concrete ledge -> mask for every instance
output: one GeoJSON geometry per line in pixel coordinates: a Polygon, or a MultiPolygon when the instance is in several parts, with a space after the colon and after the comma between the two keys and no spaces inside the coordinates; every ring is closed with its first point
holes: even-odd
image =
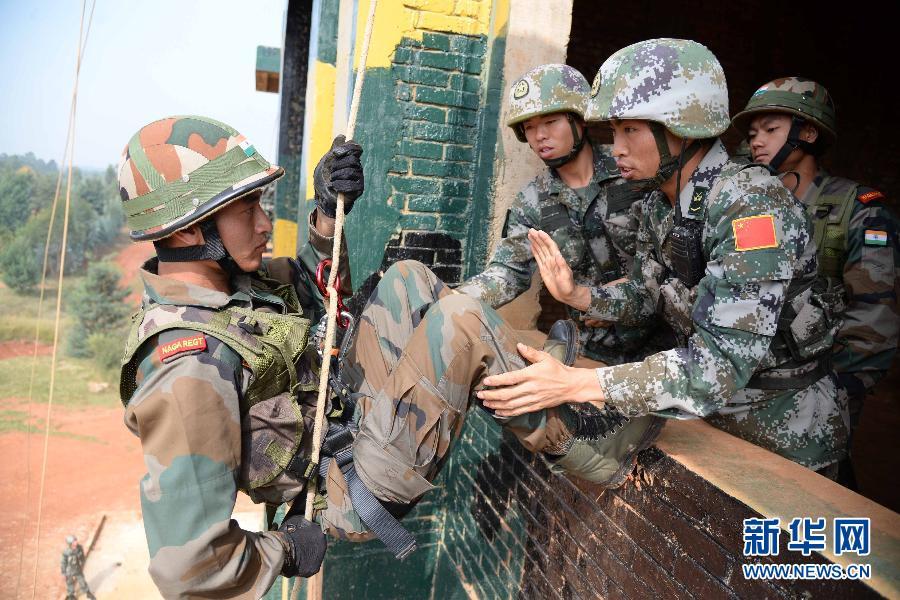
{"type": "MultiPolygon", "coordinates": [[[[766,517],[779,517],[785,531],[791,519],[797,517],[827,517],[829,550],[819,554],[829,561],[841,565],[864,562],[872,564],[872,578],[865,583],[874,590],[887,597],[900,597],[900,515],[786,459],[715,428],[700,420],[690,421],[671,421],[664,429],[656,445],[661,451],[726,494],[766,517]],[[865,558],[847,554],[836,556],[831,551],[831,525],[835,517],[867,517],[871,519],[871,554],[865,558]]],[[[896,473],[885,473],[885,477],[897,477],[896,473]]]]}

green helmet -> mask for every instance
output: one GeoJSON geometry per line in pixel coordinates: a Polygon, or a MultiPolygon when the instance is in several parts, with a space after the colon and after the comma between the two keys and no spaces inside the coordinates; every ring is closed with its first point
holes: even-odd
{"type": "Polygon", "coordinates": [[[261,156],[245,137],[226,124],[201,116],[175,116],[155,121],[141,128],[130,140],[124,151],[118,173],[120,193],[132,239],[157,241],[204,219],[217,210],[238,198],[279,178],[284,172],[282,168],[272,165],[261,156]]]}
{"type": "Polygon", "coordinates": [[[634,119],[658,122],[677,137],[702,139],[717,137],[729,127],[728,97],[725,77],[721,65],[709,49],[694,41],[662,38],[649,40],[630,45],[616,52],[603,63],[593,83],[585,117],[588,122],[608,121],[615,119],[634,119]]]}
{"type": "Polygon", "coordinates": [[[805,119],[817,127],[826,144],[833,142],[836,137],[836,118],[834,105],[831,96],[824,87],[814,81],[799,77],[785,77],[768,82],[754,92],[743,111],[735,115],[732,121],[735,127],[746,137],[749,131],[751,121],[757,114],[776,112],[790,114],[805,119]]]}
{"type": "Polygon", "coordinates": [[[509,99],[510,110],[506,124],[513,129],[520,142],[527,142],[520,124],[532,117],[559,112],[572,113],[583,119],[589,88],[587,80],[578,70],[563,64],[547,64],[532,69],[513,84],[510,88],[509,99]]]}

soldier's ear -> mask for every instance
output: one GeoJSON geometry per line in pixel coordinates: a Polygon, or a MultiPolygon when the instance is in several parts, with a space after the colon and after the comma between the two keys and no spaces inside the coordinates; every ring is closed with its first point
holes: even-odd
{"type": "Polygon", "coordinates": [[[815,143],[819,136],[818,128],[809,123],[806,123],[803,128],[801,132],[801,139],[807,142],[811,143],[815,143]]]}
{"type": "Polygon", "coordinates": [[[194,224],[186,228],[178,231],[162,241],[167,242],[167,247],[184,247],[202,245],[206,242],[199,224],[194,224]]]}

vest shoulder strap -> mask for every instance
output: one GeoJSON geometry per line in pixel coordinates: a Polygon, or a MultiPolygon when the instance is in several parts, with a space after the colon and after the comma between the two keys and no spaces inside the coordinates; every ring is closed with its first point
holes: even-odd
{"type": "Polygon", "coordinates": [[[859,185],[852,181],[838,177],[826,176],[822,186],[822,190],[810,207],[813,212],[814,238],[816,243],[820,274],[832,278],[841,278],[845,261],[848,231],[855,201],[859,195],[859,185]]]}

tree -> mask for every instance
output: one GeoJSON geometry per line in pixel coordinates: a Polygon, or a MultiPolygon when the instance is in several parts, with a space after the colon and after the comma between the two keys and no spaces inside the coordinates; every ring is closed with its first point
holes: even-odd
{"type": "Polygon", "coordinates": [[[97,336],[110,337],[110,344],[115,344],[117,349],[122,340],[112,335],[124,325],[131,309],[123,302],[129,291],[119,287],[120,272],[116,266],[108,262],[99,262],[90,265],[85,278],[77,284],[67,302],[67,311],[74,316],[75,324],[68,336],[68,351],[74,356],[91,356],[91,346],[97,348],[103,345],[96,342],[88,344],[89,337],[96,341],[97,336]]]}
{"type": "Polygon", "coordinates": [[[23,167],[19,170],[0,175],[0,230],[13,231],[25,224],[31,213],[31,199],[35,182],[35,174],[27,167],[23,167]]]}
{"type": "Polygon", "coordinates": [[[15,237],[0,254],[0,270],[2,270],[2,279],[7,286],[21,293],[30,293],[39,282],[41,263],[36,250],[26,237],[15,237]]]}

